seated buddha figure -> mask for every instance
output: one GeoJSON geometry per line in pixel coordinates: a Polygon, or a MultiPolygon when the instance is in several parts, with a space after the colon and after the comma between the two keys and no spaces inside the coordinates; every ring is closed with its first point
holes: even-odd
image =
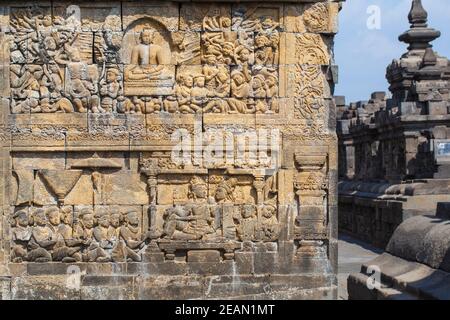
{"type": "Polygon", "coordinates": [[[125,80],[152,80],[161,79],[161,75],[163,70],[166,57],[164,55],[164,51],[162,47],[153,43],[154,37],[154,31],[145,28],[140,34],[140,43],[136,45],[132,48],[130,66],[125,72],[125,80]]]}

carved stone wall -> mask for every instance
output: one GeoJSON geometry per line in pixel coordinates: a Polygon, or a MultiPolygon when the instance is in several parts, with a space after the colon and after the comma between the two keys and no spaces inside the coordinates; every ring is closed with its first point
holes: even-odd
{"type": "Polygon", "coordinates": [[[5,1],[0,4],[0,33],[1,150],[0,289],[2,298],[97,298],[156,299],[233,297],[282,298],[334,298],[336,294],[337,250],[337,146],[335,130],[335,107],[332,97],[336,75],[332,50],[340,1],[296,1],[287,3],[266,1],[234,3],[227,2],[81,1],[5,1]]]}

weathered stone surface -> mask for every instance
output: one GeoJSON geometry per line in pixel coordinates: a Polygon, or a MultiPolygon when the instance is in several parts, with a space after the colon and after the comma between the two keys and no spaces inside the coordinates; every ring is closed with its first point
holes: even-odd
{"type": "Polygon", "coordinates": [[[352,275],[348,279],[348,290],[350,299],[372,300],[401,299],[411,299],[416,300],[421,299],[444,300],[450,299],[450,290],[449,245],[448,234],[450,230],[449,220],[443,220],[432,217],[417,217],[405,220],[394,233],[385,253],[371,261],[364,264],[361,269],[361,273],[352,275]],[[368,277],[376,278],[380,283],[371,290],[366,284],[374,282],[368,277]],[[374,276],[373,271],[382,273],[374,276]]]}
{"type": "Polygon", "coordinates": [[[305,1],[224,2],[146,1],[65,1],[7,2],[0,4],[0,87],[2,112],[0,116],[1,167],[0,176],[1,224],[0,269],[2,297],[17,299],[64,299],[299,298],[334,298],[336,294],[336,236],[337,151],[334,105],[331,100],[336,75],[331,72],[333,38],[337,30],[337,17],[341,1],[305,1]]]}

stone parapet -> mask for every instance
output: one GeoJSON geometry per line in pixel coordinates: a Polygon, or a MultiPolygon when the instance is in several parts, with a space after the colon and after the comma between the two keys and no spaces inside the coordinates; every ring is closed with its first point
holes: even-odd
{"type": "Polygon", "coordinates": [[[378,257],[362,265],[360,273],[351,275],[348,279],[348,285],[349,299],[358,300],[450,300],[450,240],[450,229],[449,220],[445,220],[434,217],[421,216],[408,219],[399,226],[393,235],[384,253],[378,257]]]}

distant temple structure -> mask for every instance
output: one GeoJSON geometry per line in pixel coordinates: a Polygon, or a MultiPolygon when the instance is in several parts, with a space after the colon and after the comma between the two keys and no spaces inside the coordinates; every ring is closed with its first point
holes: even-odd
{"type": "Polygon", "coordinates": [[[374,92],[369,101],[353,103],[346,105],[344,97],[335,97],[337,108],[339,147],[339,229],[378,246],[384,248],[398,225],[408,218],[417,215],[435,214],[438,202],[450,202],[450,61],[434,52],[430,43],[439,37],[441,33],[427,25],[427,13],[424,9],[420,0],[414,0],[409,16],[411,28],[400,36],[399,40],[408,44],[408,51],[399,59],[394,60],[387,68],[386,77],[390,85],[391,98],[384,92],[374,92]]]}
{"type": "Polygon", "coordinates": [[[336,99],[338,106],[339,166],[339,229],[386,249],[384,253],[374,259],[363,264],[359,273],[350,275],[347,282],[349,300],[450,300],[450,268],[450,117],[450,65],[449,60],[436,54],[432,49],[431,42],[440,36],[440,32],[427,26],[427,14],[420,0],[414,0],[408,17],[412,27],[398,38],[409,45],[408,50],[399,60],[394,60],[388,67],[386,76],[390,84],[391,98],[381,92],[373,93],[369,101],[354,103],[347,107],[342,96],[336,99]]]}

